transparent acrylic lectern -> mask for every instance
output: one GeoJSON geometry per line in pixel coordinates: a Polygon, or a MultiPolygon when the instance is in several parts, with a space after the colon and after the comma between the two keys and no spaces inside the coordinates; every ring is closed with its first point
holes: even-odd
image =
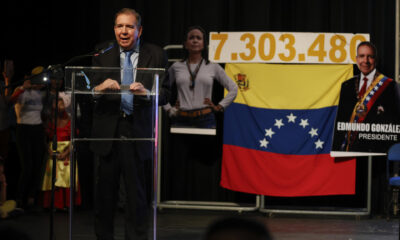
{"type": "Polygon", "coordinates": [[[114,239],[124,239],[126,233],[136,237],[136,234],[147,234],[148,239],[156,239],[157,165],[158,110],[159,100],[163,97],[159,93],[164,76],[165,69],[144,68],[130,69],[90,67],[74,67],[65,67],[65,92],[71,96],[71,144],[72,148],[70,165],[71,179],[78,177],[78,181],[69,181],[73,190],[70,198],[71,206],[69,212],[69,239],[95,239],[96,234],[110,234],[113,230],[114,239]],[[132,74],[134,81],[143,85],[146,90],[142,91],[131,91],[128,85],[118,84],[119,87],[111,87],[99,92],[93,89],[106,80],[114,80],[120,84],[122,74],[132,74]],[[129,115],[121,108],[121,99],[127,96],[133,96],[133,113],[129,115]]]}

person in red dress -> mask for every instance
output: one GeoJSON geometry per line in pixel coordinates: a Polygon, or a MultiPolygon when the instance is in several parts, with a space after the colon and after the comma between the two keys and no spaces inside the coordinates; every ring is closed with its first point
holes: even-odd
{"type": "MultiPolygon", "coordinates": [[[[57,162],[56,173],[55,192],[54,205],[56,209],[67,209],[70,205],[70,148],[71,126],[71,119],[66,110],[69,106],[71,102],[71,97],[63,92],[60,92],[58,102],[57,133],[57,162]]],[[[51,204],[51,190],[52,168],[52,141],[54,134],[54,115],[46,128],[46,134],[49,140],[48,149],[49,155],[46,166],[42,188],[43,192],[43,208],[49,208],[51,204]]],[[[81,196],[77,173],[76,175],[76,190],[74,200],[74,205],[81,205],[81,196]]],[[[54,100],[52,108],[54,113],[56,105],[54,100]]]]}

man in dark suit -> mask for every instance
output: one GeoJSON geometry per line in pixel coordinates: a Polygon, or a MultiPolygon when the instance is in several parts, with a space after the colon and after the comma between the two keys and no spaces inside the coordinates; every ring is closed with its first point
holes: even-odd
{"type": "MultiPolygon", "coordinates": [[[[135,68],[165,68],[167,63],[165,55],[162,49],[154,45],[142,43],[140,39],[142,32],[141,17],[135,10],[125,8],[116,13],[114,31],[118,47],[114,47],[102,54],[93,58],[93,65],[104,67],[121,67],[123,71],[117,71],[106,76],[95,76],[99,84],[93,89],[95,102],[92,131],[92,138],[113,138],[118,139],[153,138],[154,134],[152,121],[153,97],[149,93],[153,83],[152,74],[144,74],[135,68]],[[126,87],[131,92],[136,94],[104,94],[105,91],[119,91],[126,87]]],[[[114,239],[113,224],[114,211],[116,204],[120,179],[121,175],[125,186],[126,197],[125,222],[125,239],[147,239],[147,233],[150,202],[148,190],[150,184],[149,177],[153,156],[153,141],[141,140],[137,141],[93,141],[90,147],[99,158],[99,166],[96,189],[95,220],[95,231],[98,239],[114,239]]],[[[168,100],[169,92],[168,83],[165,79],[160,92],[160,105],[168,100]]]]}
{"type": "Polygon", "coordinates": [[[341,88],[339,104],[336,119],[334,140],[333,144],[332,151],[364,152],[385,153],[392,144],[400,140],[394,135],[399,135],[387,128],[391,124],[399,124],[400,111],[399,109],[400,103],[397,84],[394,80],[389,78],[378,72],[376,68],[377,58],[377,51],[374,45],[369,42],[361,42],[357,48],[357,66],[361,73],[346,81],[342,84],[341,88]],[[353,125],[345,124],[347,123],[354,123],[353,125]]]}

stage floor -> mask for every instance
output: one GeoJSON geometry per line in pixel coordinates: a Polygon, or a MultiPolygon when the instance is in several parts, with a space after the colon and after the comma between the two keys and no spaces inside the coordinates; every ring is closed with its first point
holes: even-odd
{"type": "MultiPolygon", "coordinates": [[[[388,221],[381,218],[370,218],[356,219],[356,217],[322,216],[304,216],[284,215],[268,216],[257,212],[239,214],[235,212],[203,211],[197,210],[177,210],[167,209],[158,213],[158,218],[157,222],[158,226],[157,231],[157,240],[201,240],[206,227],[215,220],[220,218],[232,216],[240,216],[246,218],[256,219],[265,223],[272,234],[275,240],[345,240],[377,240],[391,240],[398,239],[399,225],[398,219],[388,221]]],[[[49,231],[50,221],[49,212],[28,213],[13,219],[5,220],[0,221],[0,228],[9,227],[25,233],[30,236],[32,240],[42,240],[49,239],[49,231]]],[[[91,211],[77,211],[74,216],[73,226],[73,240],[95,240],[93,228],[93,216],[91,211]]],[[[68,240],[68,212],[56,212],[54,216],[54,227],[55,239],[60,240],[68,240]]],[[[122,214],[118,214],[115,228],[116,236],[115,240],[123,240],[123,223],[122,214]]]]}

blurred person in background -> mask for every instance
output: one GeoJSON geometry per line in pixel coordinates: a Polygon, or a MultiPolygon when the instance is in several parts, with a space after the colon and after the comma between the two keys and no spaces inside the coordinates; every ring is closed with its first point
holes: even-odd
{"type": "Polygon", "coordinates": [[[5,60],[4,67],[2,73],[3,79],[1,79],[5,81],[0,81],[0,155],[4,160],[8,158],[9,148],[8,144],[10,137],[9,121],[10,93],[11,91],[10,86],[11,80],[14,74],[13,62],[9,60],[5,60]]]}
{"type": "Polygon", "coordinates": [[[15,112],[17,120],[16,133],[16,140],[18,152],[20,159],[20,168],[21,168],[17,193],[17,201],[20,207],[25,208],[28,210],[37,206],[36,200],[38,195],[42,178],[43,168],[43,160],[45,147],[44,128],[42,122],[41,114],[43,107],[43,102],[44,92],[40,90],[45,86],[36,80],[34,84],[32,84],[31,80],[40,78],[44,69],[41,65],[33,69],[30,75],[27,75],[25,80],[22,86],[17,87],[11,97],[11,101],[15,102],[15,112]]]}
{"type": "MultiPolygon", "coordinates": [[[[43,208],[50,208],[51,202],[52,177],[53,155],[53,142],[52,142],[55,132],[57,135],[57,152],[56,159],[57,157],[54,205],[56,209],[67,209],[70,205],[70,157],[71,123],[71,118],[66,109],[68,109],[71,103],[71,96],[63,92],[59,92],[58,105],[57,128],[54,127],[54,112],[56,109],[56,98],[53,99],[51,118],[46,128],[46,133],[48,141],[48,155],[42,187],[43,193],[43,208]]],[[[76,170],[76,178],[74,200],[75,198],[74,205],[80,205],[81,201],[80,190],[78,182],[78,175],[76,170]]]]}
{"type": "MultiPolygon", "coordinates": [[[[172,98],[172,102],[163,107],[169,114],[173,127],[201,128],[216,129],[216,113],[221,115],[224,111],[234,100],[237,94],[238,88],[236,84],[232,79],[228,77],[223,68],[218,63],[210,63],[207,56],[207,37],[206,32],[201,26],[192,26],[187,29],[183,39],[183,43],[185,55],[182,61],[175,62],[168,70],[169,75],[172,86],[173,98],[176,94],[176,100],[172,98]],[[214,85],[215,81],[229,92],[217,103],[217,99],[212,99],[214,85]]],[[[207,195],[216,195],[216,192],[210,190],[210,186],[216,186],[211,190],[218,190],[219,174],[210,174],[210,172],[218,172],[217,152],[219,151],[218,146],[217,136],[209,135],[187,134],[171,134],[169,145],[172,151],[171,156],[171,162],[174,167],[171,167],[167,177],[171,183],[171,187],[168,191],[172,198],[182,200],[190,200],[195,199],[206,200],[207,195]]]]}

